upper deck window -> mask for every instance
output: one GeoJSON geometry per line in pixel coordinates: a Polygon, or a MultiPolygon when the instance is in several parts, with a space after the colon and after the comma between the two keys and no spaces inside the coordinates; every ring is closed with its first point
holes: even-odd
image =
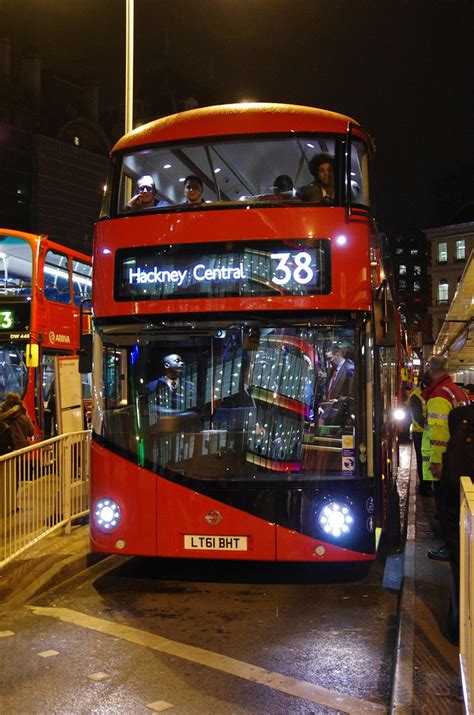
{"type": "Polygon", "coordinates": [[[85,300],[91,299],[92,293],[92,265],[73,259],[72,264],[72,275],[73,283],[74,301],[75,305],[80,306],[82,301],[85,300]]]}
{"type": "Polygon", "coordinates": [[[6,235],[0,235],[0,293],[11,295],[31,295],[32,289],[32,268],[33,260],[32,249],[30,245],[25,239],[18,237],[6,235]]]}
{"type": "Polygon", "coordinates": [[[69,268],[69,262],[67,256],[48,249],[45,259],[44,270],[44,294],[47,299],[62,303],[71,303],[69,268]]]}
{"type": "MultiPolygon", "coordinates": [[[[117,213],[129,213],[152,209],[160,211],[221,208],[227,206],[245,208],[248,204],[269,206],[296,205],[342,205],[344,183],[342,173],[340,137],[307,135],[284,138],[221,139],[205,143],[157,146],[127,154],[122,159],[117,199],[117,213]]],[[[350,175],[350,183],[353,203],[368,205],[368,163],[366,146],[356,139],[352,144],[350,175]]]]}

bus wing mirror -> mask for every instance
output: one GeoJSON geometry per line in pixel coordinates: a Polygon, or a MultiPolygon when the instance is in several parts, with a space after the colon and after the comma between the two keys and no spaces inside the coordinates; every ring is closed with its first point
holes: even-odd
{"type": "Polygon", "coordinates": [[[92,372],[92,333],[86,333],[81,335],[80,347],[79,354],[79,373],[84,374],[92,372]]]}
{"type": "Polygon", "coordinates": [[[37,368],[39,365],[39,348],[38,344],[29,343],[26,348],[25,361],[27,368],[37,368]]]}

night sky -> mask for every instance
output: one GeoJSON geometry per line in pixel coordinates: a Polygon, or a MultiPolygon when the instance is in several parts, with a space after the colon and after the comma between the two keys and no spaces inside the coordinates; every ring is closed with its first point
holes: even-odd
{"type": "MultiPolygon", "coordinates": [[[[447,222],[470,196],[473,200],[472,179],[474,172],[474,2],[470,0],[332,0],[144,0],[135,0],[136,45],[135,66],[136,96],[144,99],[142,119],[137,108],[136,120],[147,119],[169,113],[191,94],[202,105],[243,100],[292,102],[342,112],[359,121],[374,137],[377,148],[376,180],[379,226],[390,232],[410,232],[447,222]]],[[[33,47],[39,50],[45,66],[80,82],[95,76],[101,83],[101,112],[122,122],[123,104],[125,26],[125,0],[0,0],[0,34],[10,38],[14,58],[33,47]]]]}

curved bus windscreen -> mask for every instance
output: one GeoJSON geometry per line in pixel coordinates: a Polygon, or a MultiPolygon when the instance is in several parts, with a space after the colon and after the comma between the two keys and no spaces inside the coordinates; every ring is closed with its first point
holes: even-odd
{"type": "Polygon", "coordinates": [[[181,325],[163,324],[155,320],[111,326],[99,325],[96,340],[96,366],[101,384],[94,424],[95,435],[116,452],[158,473],[198,479],[253,481],[257,479],[341,479],[364,475],[364,466],[355,464],[356,442],[365,440],[362,414],[365,408],[359,341],[362,329],[353,324],[296,326],[289,319],[242,325],[236,320],[181,325]]]}

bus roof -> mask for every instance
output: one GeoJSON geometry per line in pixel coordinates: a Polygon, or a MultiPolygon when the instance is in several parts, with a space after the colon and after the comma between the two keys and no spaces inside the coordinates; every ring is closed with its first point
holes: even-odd
{"type": "Polygon", "coordinates": [[[66,252],[74,258],[90,263],[92,260],[91,256],[66,245],[60,244],[49,239],[47,235],[43,234],[37,234],[6,228],[0,227],[0,237],[10,236],[24,239],[25,240],[32,245],[37,245],[38,243],[42,243],[49,248],[63,253],[66,252]]]}
{"type": "Polygon", "coordinates": [[[141,126],[121,138],[113,148],[112,153],[161,142],[181,141],[190,138],[256,134],[268,133],[309,132],[346,132],[348,121],[359,127],[359,123],[345,115],[321,109],[289,104],[265,103],[240,103],[204,107],[167,116],[141,126]]]}

